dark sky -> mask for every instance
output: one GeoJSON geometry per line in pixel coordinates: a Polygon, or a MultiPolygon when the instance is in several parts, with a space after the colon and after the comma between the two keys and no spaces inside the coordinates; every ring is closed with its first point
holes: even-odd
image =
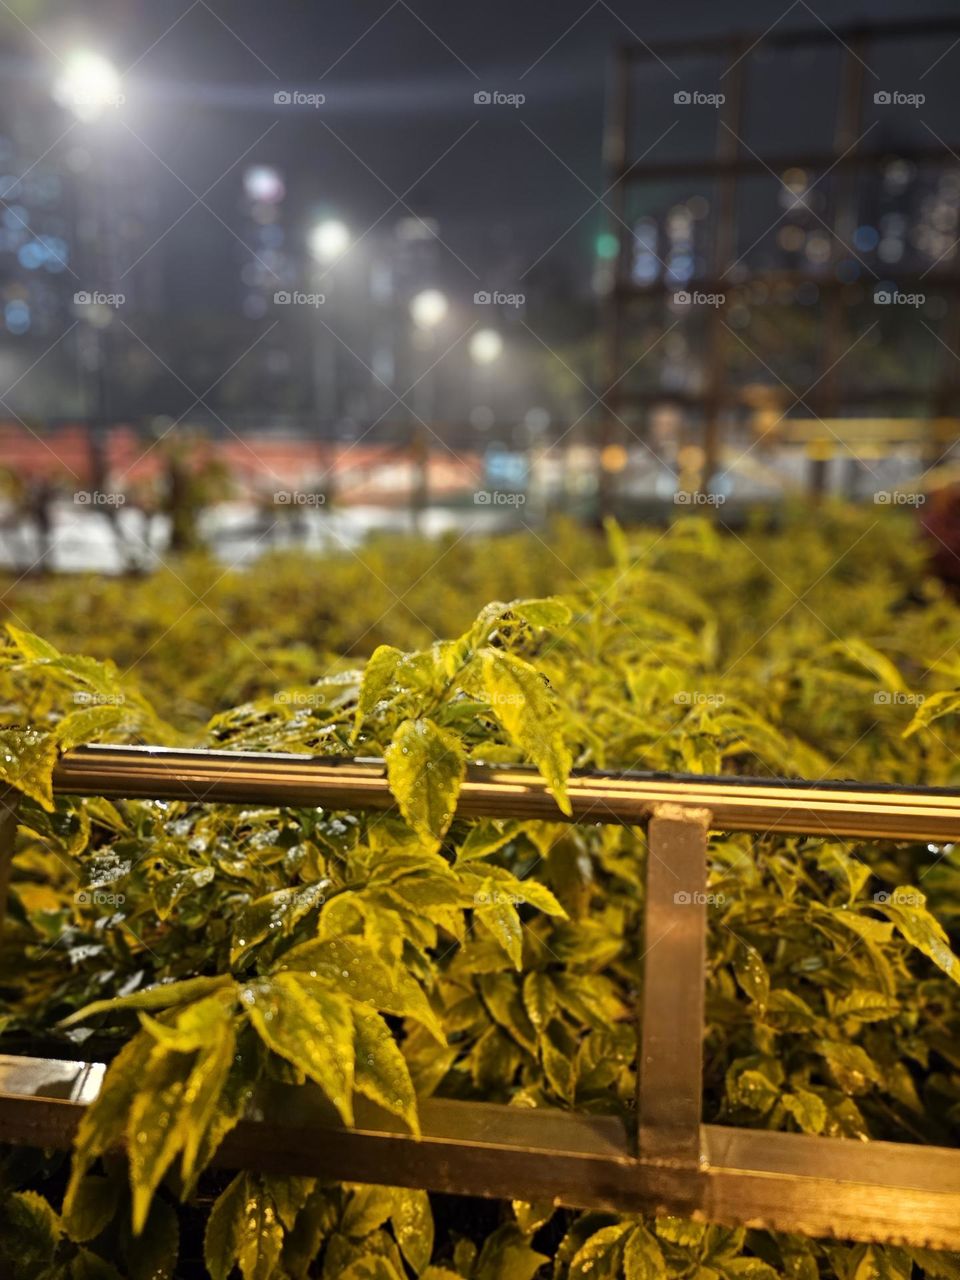
{"type": "MultiPolygon", "coordinates": [[[[415,211],[455,222],[456,247],[467,261],[471,242],[483,256],[478,238],[509,234],[535,255],[550,245],[602,189],[601,146],[605,69],[612,45],[634,35],[648,41],[769,28],[798,28],[956,13],[955,4],[873,0],[868,4],[832,0],[818,13],[805,3],[694,0],[637,4],[599,0],[492,0],[471,4],[446,0],[365,0],[324,4],[290,0],[179,1],[175,4],[141,0],[131,21],[101,35],[121,64],[131,64],[128,93],[146,138],[176,173],[200,192],[269,128],[248,159],[279,161],[303,201],[330,207],[354,223],[367,224],[415,182],[406,200],[415,211]],[[321,110],[275,111],[271,95],[280,87],[327,94],[321,110]],[[478,88],[526,93],[524,108],[475,109],[472,95],[478,88]]],[[[653,142],[668,122],[665,95],[672,81],[654,68],[662,84],[638,130],[642,143],[653,142]]],[[[596,209],[558,246],[558,262],[589,247],[602,219],[596,209]]],[[[801,89],[790,114],[799,124],[822,92],[814,82],[801,89]]],[[[946,57],[938,70],[955,83],[960,47],[946,57]]]]}
{"type": "MultiPolygon", "coordinates": [[[[168,223],[200,193],[225,221],[236,227],[239,174],[249,162],[276,163],[287,176],[291,210],[306,228],[316,215],[335,213],[355,228],[367,228],[402,194],[410,210],[439,219],[452,267],[467,285],[506,253],[508,273],[521,274],[542,254],[544,267],[586,274],[605,214],[595,202],[605,186],[601,155],[606,67],[614,44],[636,37],[648,42],[747,31],[830,27],[956,13],[955,0],[890,0],[771,3],[767,0],[700,0],[631,4],[618,0],[456,0],[343,0],[325,4],[296,0],[106,0],[98,18],[82,20],[48,4],[36,20],[43,35],[61,44],[68,22],[79,39],[104,49],[125,72],[126,117],[142,150],[168,223]],[[324,107],[277,110],[272,95],[279,89],[326,94],[324,107]],[[473,94],[482,89],[527,95],[523,108],[474,106],[473,94]]],[[[828,126],[830,89],[801,67],[795,94],[760,107],[758,122],[782,152],[810,140],[817,109],[828,126]]],[[[671,90],[696,75],[695,64],[680,65],[675,78],[652,62],[647,97],[640,100],[636,133],[640,147],[654,144],[675,116],[671,90]]],[[[197,207],[173,234],[168,248],[201,254],[204,238],[223,238],[211,215],[197,207]]],[[[671,147],[694,146],[686,126],[712,128],[709,113],[686,117],[670,139],[653,147],[651,159],[668,159],[671,147]]],[[[960,46],[945,55],[926,87],[955,85],[960,46]]],[[[950,47],[941,37],[920,53],[915,72],[950,47]]],[[[952,91],[943,105],[952,120],[957,97],[952,91]]],[[[899,51],[894,46],[891,75],[897,75],[899,51]]]]}

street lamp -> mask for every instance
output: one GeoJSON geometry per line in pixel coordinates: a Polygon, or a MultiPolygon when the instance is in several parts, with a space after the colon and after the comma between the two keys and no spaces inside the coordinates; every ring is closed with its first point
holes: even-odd
{"type": "MultiPolygon", "coordinates": [[[[414,528],[418,528],[420,512],[428,505],[429,454],[425,427],[436,416],[437,378],[436,362],[431,362],[414,385],[420,402],[420,412],[413,433],[411,453],[415,476],[411,492],[411,506],[414,528]]],[[[421,331],[420,341],[413,344],[425,350],[428,362],[436,341],[436,331],[448,312],[449,304],[446,295],[436,288],[427,288],[413,296],[409,304],[409,313],[416,328],[421,331]]]]}
{"type": "Polygon", "coordinates": [[[442,322],[446,315],[449,307],[448,299],[440,290],[429,288],[420,292],[413,297],[409,305],[410,314],[417,327],[428,332],[433,330],[442,322]]]}
{"type": "Polygon", "coordinates": [[[70,110],[81,122],[88,123],[97,120],[108,107],[120,105],[123,101],[122,84],[119,72],[107,58],[91,50],[79,49],[69,54],[53,87],[53,98],[62,106],[70,110]]]}
{"type": "MultiPolygon", "coordinates": [[[[314,408],[319,422],[326,416],[332,428],[336,426],[340,407],[340,390],[338,356],[335,339],[327,327],[318,323],[313,326],[313,386],[314,408]]],[[[318,222],[309,229],[306,236],[306,248],[316,267],[314,271],[316,287],[323,292],[327,303],[336,292],[336,278],[343,273],[334,269],[351,244],[350,232],[346,224],[336,218],[327,218],[318,222]]]]}
{"type": "Polygon", "coordinates": [[[350,233],[345,224],[337,219],[326,219],[312,228],[308,235],[307,242],[309,252],[318,263],[329,264],[341,256],[350,245],[350,233]]]}
{"type": "MultiPolygon", "coordinates": [[[[120,107],[124,101],[120,72],[104,55],[88,49],[78,48],[67,54],[51,90],[53,99],[83,124],[95,123],[109,107],[120,107]]],[[[108,416],[108,385],[105,374],[108,363],[108,334],[101,331],[105,314],[94,307],[89,307],[91,325],[77,328],[78,357],[83,365],[85,340],[90,343],[87,367],[94,376],[90,397],[94,410],[90,441],[94,472],[93,488],[99,489],[105,482],[105,433],[108,416]]],[[[88,182],[91,220],[94,230],[94,241],[98,249],[107,238],[103,233],[101,207],[104,196],[99,181],[88,182]]],[[[95,281],[104,291],[110,291],[106,280],[95,281]]],[[[91,266],[97,265],[95,254],[91,258],[91,266]]]]}
{"type": "Polygon", "coordinates": [[[475,364],[485,366],[493,363],[499,358],[503,351],[503,340],[498,331],[491,329],[479,329],[472,335],[469,345],[469,353],[475,364]]]}

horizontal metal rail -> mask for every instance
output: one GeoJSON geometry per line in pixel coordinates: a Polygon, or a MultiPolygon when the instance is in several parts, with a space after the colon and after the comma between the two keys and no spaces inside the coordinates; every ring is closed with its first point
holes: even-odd
{"type": "MultiPolygon", "coordinates": [[[[297,1087],[274,1085],[258,1102],[264,1118],[244,1121],[226,1137],[213,1162],[218,1166],[356,1182],[421,1187],[440,1192],[501,1199],[551,1199],[566,1206],[626,1212],[670,1212],[732,1225],[743,1223],[815,1235],[891,1242],[938,1249],[956,1248],[960,1210],[957,1152],[885,1142],[861,1143],[709,1125],[700,1127],[701,1159],[693,1170],[663,1160],[634,1158],[628,1127],[616,1117],[427,1098],[420,1102],[421,1138],[413,1138],[393,1116],[358,1098],[354,1128],[344,1128],[314,1085],[297,1087]]],[[[0,1137],[11,1144],[66,1150],[71,1147],[83,1110],[97,1095],[104,1070],[100,1064],[0,1057],[0,1137]]]]}
{"type": "MultiPolygon", "coordinates": [[[[565,817],[539,773],[526,767],[470,766],[460,793],[456,815],[466,818],[507,817],[558,821],[644,823],[660,803],[708,807],[713,828],[731,831],[792,833],[896,839],[947,840],[960,835],[960,789],[901,787],[844,782],[816,782],[632,772],[574,773],[567,785],[573,817],[565,817]]],[[[320,757],[301,755],[96,745],[65,752],[53,775],[57,793],[114,798],[145,798],[202,802],[283,804],[341,809],[386,809],[395,807],[382,760],[320,757]]]]}
{"type": "MultiPolygon", "coordinates": [[[[642,947],[645,971],[638,1020],[637,1118],[634,1128],[617,1117],[437,1099],[420,1100],[421,1136],[414,1139],[395,1118],[360,1100],[355,1127],[343,1127],[316,1088],[269,1085],[252,1114],[225,1138],[215,1158],[219,1165],[500,1198],[551,1198],[558,1204],[632,1212],[673,1213],[713,1222],[940,1249],[960,1249],[960,1151],[908,1144],[858,1141],[704,1125],[701,1116],[706,921],[706,858],[708,829],[931,840],[960,839],[960,790],[640,773],[579,773],[568,784],[574,822],[646,824],[648,852],[642,947]]],[[[91,745],[64,754],[55,773],[55,789],[61,794],[377,810],[393,806],[382,761],[91,745]]],[[[101,1088],[103,1064],[0,1056],[0,1142],[67,1149],[81,1116],[101,1088]]],[[[468,771],[457,810],[464,817],[564,818],[542,780],[529,769],[475,766],[468,771]]]]}

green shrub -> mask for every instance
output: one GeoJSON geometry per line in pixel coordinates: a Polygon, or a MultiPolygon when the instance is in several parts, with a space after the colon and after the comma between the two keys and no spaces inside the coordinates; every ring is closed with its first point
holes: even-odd
{"type": "MultiPolygon", "coordinates": [[[[357,1095],[375,1100],[417,1132],[417,1097],[438,1095],[627,1114],[633,1094],[645,837],[633,830],[454,817],[467,761],[535,763],[562,807],[571,766],[957,783],[960,772],[952,744],[960,667],[953,651],[960,609],[929,581],[901,529],[833,512],[818,533],[723,535],[699,520],[630,537],[610,529],[610,564],[587,575],[569,569],[561,595],[487,605],[459,637],[413,652],[380,644],[362,670],[318,663],[282,687],[258,673],[254,697],[188,732],[179,697],[159,709],[109,664],[71,656],[15,625],[0,656],[5,777],[24,792],[13,898],[1,955],[6,1044],[38,1036],[115,1052],[101,1096],[84,1117],[59,1214],[33,1188],[62,1176],[58,1165],[9,1157],[3,1240],[23,1275],[173,1275],[180,1201],[207,1205],[206,1264],[212,1276],[290,1276],[531,1278],[551,1254],[555,1276],[856,1276],[960,1275],[955,1258],[608,1214],[558,1214],[551,1205],[513,1204],[481,1242],[435,1232],[424,1194],[240,1174],[226,1185],[204,1166],[263,1080],[314,1081],[349,1123],[357,1095]],[[385,757],[398,814],[52,799],[49,774],[59,748],[98,738],[385,757]]],[[[960,1125],[956,852],[950,847],[766,835],[712,837],[705,1119],[811,1133],[956,1144],[960,1125]]],[[[299,604],[284,631],[295,642],[299,604]]]]}

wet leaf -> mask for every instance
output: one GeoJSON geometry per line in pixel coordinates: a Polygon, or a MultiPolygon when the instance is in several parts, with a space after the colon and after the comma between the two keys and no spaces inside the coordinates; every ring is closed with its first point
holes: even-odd
{"type": "Polygon", "coordinates": [[[447,830],[452,820],[466,767],[465,755],[460,739],[450,731],[442,729],[427,718],[404,721],[397,730],[385,754],[390,789],[398,801],[402,814],[418,834],[434,847],[447,830]]]}

